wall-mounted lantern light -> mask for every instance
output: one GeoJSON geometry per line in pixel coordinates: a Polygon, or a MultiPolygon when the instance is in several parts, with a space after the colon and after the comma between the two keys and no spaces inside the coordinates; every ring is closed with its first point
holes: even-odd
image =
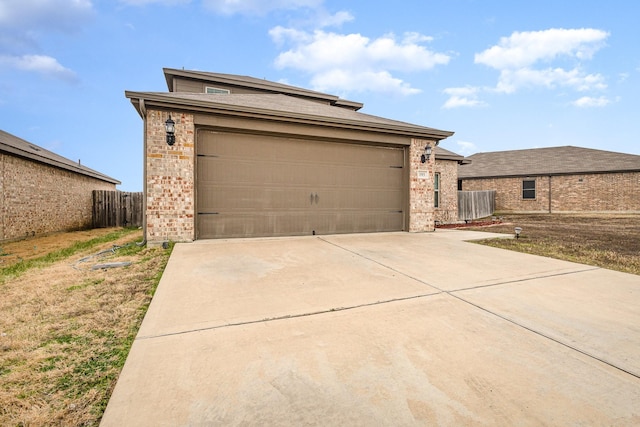
{"type": "Polygon", "coordinates": [[[169,146],[173,146],[175,142],[175,122],[172,120],[170,114],[169,117],[165,123],[166,137],[166,141],[169,146]]]}
{"type": "Polygon", "coordinates": [[[426,145],[424,153],[421,156],[421,163],[425,163],[428,161],[429,161],[432,151],[432,149],[431,145],[426,145]]]}

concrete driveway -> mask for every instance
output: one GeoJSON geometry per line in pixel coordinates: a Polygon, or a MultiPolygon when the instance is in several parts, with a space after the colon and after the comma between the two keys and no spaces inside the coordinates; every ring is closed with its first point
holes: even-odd
{"type": "Polygon", "coordinates": [[[625,426],[640,425],[640,276],[476,245],[463,240],[485,237],[488,233],[440,230],[423,234],[395,233],[204,241],[176,246],[103,417],[102,426],[328,425],[370,426],[453,425],[610,425],[625,426]]]}

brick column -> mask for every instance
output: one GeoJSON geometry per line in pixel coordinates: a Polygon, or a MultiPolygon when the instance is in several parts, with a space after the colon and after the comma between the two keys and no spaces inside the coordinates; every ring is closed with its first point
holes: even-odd
{"type": "Polygon", "coordinates": [[[419,139],[412,139],[409,151],[409,173],[410,177],[409,188],[409,232],[422,232],[435,230],[434,214],[435,210],[434,205],[434,189],[433,174],[435,162],[435,150],[436,142],[434,141],[419,139]],[[429,160],[425,163],[421,163],[421,154],[423,154],[427,144],[431,145],[432,149],[432,153],[429,160]]]}
{"type": "Polygon", "coordinates": [[[168,111],[148,110],[146,124],[146,202],[146,230],[148,243],[152,245],[170,240],[180,242],[195,240],[195,179],[195,152],[193,115],[177,112],[171,112],[171,117],[175,124],[175,145],[169,146],[166,142],[165,122],[169,115],[168,111]]]}

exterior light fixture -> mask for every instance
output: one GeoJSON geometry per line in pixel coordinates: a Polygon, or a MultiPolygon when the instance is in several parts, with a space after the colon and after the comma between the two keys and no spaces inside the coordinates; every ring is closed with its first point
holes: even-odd
{"type": "Polygon", "coordinates": [[[165,123],[166,137],[166,141],[169,146],[173,146],[175,142],[175,122],[172,120],[170,114],[169,117],[165,123]]]}
{"type": "Polygon", "coordinates": [[[520,227],[515,227],[515,235],[516,239],[518,239],[520,234],[521,234],[522,230],[522,228],[520,227]]]}
{"type": "Polygon", "coordinates": [[[432,149],[431,145],[426,145],[424,153],[421,156],[421,163],[425,163],[428,161],[429,161],[432,151],[432,149]]]}

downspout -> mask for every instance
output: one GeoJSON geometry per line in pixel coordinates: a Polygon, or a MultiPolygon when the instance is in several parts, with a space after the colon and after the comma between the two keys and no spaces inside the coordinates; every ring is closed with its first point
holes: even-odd
{"type": "Polygon", "coordinates": [[[0,241],[5,240],[6,236],[5,232],[6,232],[5,224],[6,224],[5,218],[6,216],[6,194],[5,183],[7,182],[5,178],[5,167],[6,169],[5,161],[6,157],[4,153],[0,153],[0,157],[2,158],[2,179],[1,192],[0,197],[2,197],[2,221],[1,228],[0,241]]]}
{"type": "Polygon", "coordinates": [[[142,208],[143,212],[143,221],[142,225],[143,233],[143,240],[138,246],[145,246],[147,242],[147,112],[145,103],[144,99],[140,98],[139,101],[140,113],[142,117],[143,121],[143,204],[142,208]]]}

